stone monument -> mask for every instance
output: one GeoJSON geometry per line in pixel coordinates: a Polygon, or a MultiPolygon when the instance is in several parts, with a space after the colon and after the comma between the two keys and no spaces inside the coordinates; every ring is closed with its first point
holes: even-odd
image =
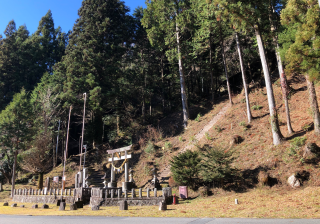
{"type": "Polygon", "coordinates": [[[159,179],[158,181],[157,174],[157,170],[155,166],[152,170],[153,172],[153,179],[151,181],[151,185],[155,188],[159,188],[160,186],[159,179]]]}

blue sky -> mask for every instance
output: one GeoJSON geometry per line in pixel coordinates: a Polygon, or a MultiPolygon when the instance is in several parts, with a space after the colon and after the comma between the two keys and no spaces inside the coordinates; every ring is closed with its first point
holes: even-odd
{"type": "MultiPolygon", "coordinates": [[[[35,32],[38,26],[40,19],[46,14],[49,9],[52,11],[55,27],[56,29],[59,25],[64,32],[71,30],[75,22],[78,17],[77,13],[81,5],[82,0],[0,0],[0,32],[4,37],[3,33],[9,21],[13,19],[15,21],[17,28],[21,25],[26,25],[30,33],[31,34],[35,32]]],[[[130,7],[132,13],[137,6],[146,7],[145,0],[124,0],[125,4],[130,7]]]]}

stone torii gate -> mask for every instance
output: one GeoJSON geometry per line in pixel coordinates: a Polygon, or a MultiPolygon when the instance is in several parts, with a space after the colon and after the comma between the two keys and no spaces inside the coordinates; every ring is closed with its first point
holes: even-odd
{"type": "Polygon", "coordinates": [[[131,154],[128,154],[128,151],[130,151],[132,147],[132,145],[129,146],[117,149],[111,150],[107,150],[107,153],[112,155],[112,157],[107,161],[112,162],[111,171],[111,179],[109,183],[108,182],[108,187],[116,187],[117,184],[115,180],[115,172],[116,170],[120,171],[124,164],[125,174],[125,182],[122,183],[122,189],[123,191],[128,190],[130,190],[129,173],[128,168],[129,170],[127,158],[128,159],[132,158],[131,157],[131,154]],[[115,167],[114,165],[114,161],[118,161],[120,160],[124,160],[120,167],[115,167]],[[123,154],[125,155],[120,155],[123,154]]]}

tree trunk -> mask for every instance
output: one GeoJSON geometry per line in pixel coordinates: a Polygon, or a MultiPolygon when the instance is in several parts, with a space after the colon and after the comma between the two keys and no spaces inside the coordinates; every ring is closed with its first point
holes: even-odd
{"type": "Polygon", "coordinates": [[[222,32],[221,25],[219,22],[220,30],[220,36],[221,48],[223,60],[224,67],[226,78],[228,93],[229,97],[229,101],[231,105],[233,104],[231,95],[231,91],[229,81],[227,69],[225,57],[224,46],[222,32]]]}
{"type": "Polygon", "coordinates": [[[210,72],[211,84],[210,88],[211,94],[211,100],[213,104],[214,102],[214,92],[213,88],[214,90],[213,85],[213,72],[212,57],[212,44],[211,33],[210,36],[210,55],[209,53],[210,60],[209,58],[210,64],[210,72]]]}
{"type": "Polygon", "coordinates": [[[307,75],[305,75],[307,83],[307,86],[309,94],[309,99],[310,105],[312,112],[314,123],[314,130],[316,135],[320,135],[320,115],[319,110],[316,93],[313,81],[310,81],[309,76],[307,75]]]}
{"type": "Polygon", "coordinates": [[[187,128],[188,123],[189,113],[187,101],[185,83],[185,79],[184,75],[182,59],[181,55],[180,44],[180,35],[178,25],[176,22],[176,32],[177,46],[179,65],[180,83],[181,89],[181,93],[183,112],[183,124],[184,128],[187,128]]]}
{"type": "Polygon", "coordinates": [[[7,173],[2,169],[0,169],[1,172],[4,177],[5,177],[6,181],[7,184],[11,184],[12,179],[12,175],[11,177],[10,172],[9,174],[7,173]]]}
{"type": "Polygon", "coordinates": [[[259,29],[258,25],[257,24],[253,27],[255,28],[255,32],[258,44],[259,52],[262,65],[264,74],[265,81],[267,92],[268,103],[269,107],[270,117],[271,128],[273,136],[273,144],[278,146],[281,142],[282,137],[283,137],[280,130],[279,125],[277,113],[274,96],[273,91],[272,84],[266,59],[265,54],[265,52],[261,35],[259,29]]]}
{"type": "MultiPolygon", "coordinates": [[[[286,77],[284,72],[282,63],[279,51],[279,46],[276,35],[274,35],[273,38],[273,40],[275,47],[276,56],[279,74],[280,78],[282,93],[283,99],[285,103],[285,107],[286,117],[287,123],[288,133],[291,134],[294,132],[291,125],[290,113],[288,101],[288,87],[286,77]]],[[[273,20],[274,8],[273,8],[271,0],[269,2],[270,5],[269,10],[269,19],[271,26],[271,31],[272,33],[275,32],[276,28],[273,22],[273,20]]]]}
{"type": "Polygon", "coordinates": [[[292,128],[291,123],[290,113],[288,101],[288,87],[286,78],[285,74],[283,70],[282,64],[279,52],[278,53],[279,48],[278,45],[276,49],[276,53],[278,64],[278,70],[279,70],[281,86],[283,99],[285,103],[285,108],[287,124],[288,133],[291,134],[294,132],[292,128]]]}
{"type": "Polygon", "coordinates": [[[238,35],[237,31],[236,34],[236,38],[237,46],[239,57],[240,64],[242,75],[244,89],[245,93],[246,102],[247,112],[248,122],[249,124],[252,120],[252,116],[250,108],[250,103],[249,99],[248,88],[247,83],[246,76],[244,68],[242,53],[242,52],[238,35]]]}
{"type": "Polygon", "coordinates": [[[164,65],[162,57],[161,59],[161,74],[162,90],[162,102],[163,114],[165,114],[165,91],[164,76],[164,65]]]}
{"type": "Polygon", "coordinates": [[[43,173],[42,172],[38,174],[38,189],[42,190],[43,188],[43,173]]]}
{"type": "Polygon", "coordinates": [[[11,196],[13,199],[15,186],[16,172],[17,156],[18,152],[19,151],[15,150],[14,155],[14,162],[12,176],[12,183],[11,192],[11,196]]]}

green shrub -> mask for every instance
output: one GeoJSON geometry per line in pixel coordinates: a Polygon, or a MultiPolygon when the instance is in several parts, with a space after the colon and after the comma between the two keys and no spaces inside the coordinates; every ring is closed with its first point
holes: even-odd
{"type": "Polygon", "coordinates": [[[227,180],[232,180],[233,178],[237,173],[237,169],[231,167],[232,162],[236,159],[233,155],[231,150],[226,152],[225,153],[224,149],[214,148],[207,145],[205,145],[199,149],[202,151],[201,156],[201,163],[200,172],[202,179],[206,182],[220,181],[227,180]]]}
{"type": "Polygon", "coordinates": [[[199,122],[201,117],[201,114],[199,113],[196,118],[195,121],[199,122]]]}
{"type": "Polygon", "coordinates": [[[307,139],[305,138],[307,137],[297,137],[291,140],[290,141],[291,145],[294,147],[300,147],[304,145],[307,139]]]}
{"type": "Polygon", "coordinates": [[[241,103],[246,103],[246,98],[242,98],[244,99],[241,99],[241,103]]]}
{"type": "Polygon", "coordinates": [[[209,135],[208,132],[205,132],[205,136],[207,140],[211,140],[212,139],[209,135]]]}
{"type": "Polygon", "coordinates": [[[214,128],[218,133],[222,132],[222,128],[220,126],[216,125],[214,128]]]}
{"type": "Polygon", "coordinates": [[[196,137],[194,135],[190,137],[190,141],[193,142],[193,141],[197,141],[196,137]]]}
{"type": "Polygon", "coordinates": [[[253,108],[251,109],[255,110],[259,110],[263,107],[259,105],[255,105],[251,107],[253,108]]]}
{"type": "Polygon", "coordinates": [[[245,121],[242,121],[238,124],[241,126],[246,126],[246,125],[245,121]]]}
{"type": "Polygon", "coordinates": [[[164,145],[165,149],[168,149],[172,148],[172,144],[168,141],[167,142],[166,141],[164,145]]]}
{"type": "Polygon", "coordinates": [[[149,141],[147,145],[146,146],[144,151],[148,154],[154,154],[156,152],[156,148],[153,142],[149,141]]]}
{"type": "Polygon", "coordinates": [[[183,185],[191,187],[191,189],[195,189],[196,185],[197,185],[196,180],[198,176],[199,172],[200,162],[201,160],[198,152],[195,152],[188,150],[187,151],[176,156],[170,161],[171,168],[170,169],[172,173],[173,180],[177,183],[181,185],[183,185]]]}
{"type": "Polygon", "coordinates": [[[179,136],[179,141],[182,142],[183,142],[183,140],[182,136],[179,136]]]}

